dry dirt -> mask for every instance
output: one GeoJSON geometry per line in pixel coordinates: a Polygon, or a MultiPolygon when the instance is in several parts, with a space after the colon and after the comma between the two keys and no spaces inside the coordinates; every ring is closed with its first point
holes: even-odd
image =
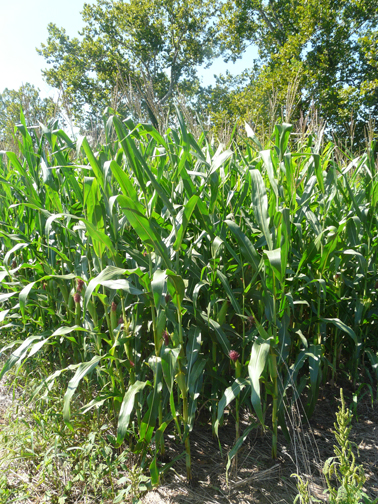
{"type": "MultiPolygon", "coordinates": [[[[326,503],[327,499],[323,492],[326,487],[321,471],[325,461],[333,455],[335,414],[340,403],[339,389],[326,385],[321,395],[310,423],[305,423],[294,413],[290,415],[293,427],[291,431],[292,443],[288,443],[281,432],[279,439],[279,455],[277,461],[271,461],[270,432],[262,433],[258,430],[253,430],[246,440],[238,456],[238,466],[229,477],[228,486],[225,477],[228,450],[232,447],[234,439],[234,428],[231,421],[219,431],[223,452],[223,458],[220,453],[218,441],[212,437],[211,428],[205,425],[198,425],[191,436],[193,475],[193,484],[187,485],[185,478],[185,460],[178,461],[157,490],[148,493],[142,500],[143,504],[193,504],[197,503],[242,504],[250,503],[263,504],[292,504],[297,493],[295,478],[290,477],[295,472],[311,482],[309,487],[313,496],[326,503]]],[[[358,422],[354,418],[350,439],[355,443],[359,453],[358,463],[363,465],[367,479],[364,488],[371,498],[378,498],[378,403],[372,408],[370,398],[358,405],[358,422]]],[[[168,456],[173,457],[180,452],[174,443],[168,444],[168,456]]],[[[351,394],[346,391],[347,404],[351,404],[351,394]]],[[[246,417],[243,428],[248,426],[246,417]]]]}

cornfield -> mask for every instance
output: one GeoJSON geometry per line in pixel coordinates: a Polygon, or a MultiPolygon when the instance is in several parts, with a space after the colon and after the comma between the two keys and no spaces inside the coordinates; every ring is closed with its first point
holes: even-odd
{"type": "Polygon", "coordinates": [[[104,119],[105,144],[94,148],[85,136],[73,142],[56,124],[29,130],[21,113],[19,157],[11,152],[2,152],[0,168],[1,225],[0,232],[0,329],[8,344],[0,351],[7,356],[0,376],[44,354],[54,371],[42,380],[36,394],[49,390],[57,380],[65,384],[63,417],[68,429],[74,430],[87,412],[105,409],[114,421],[114,436],[108,439],[116,449],[126,445],[140,456],[141,467],[149,469],[152,484],[158,484],[160,476],[174,461],[163,465],[158,458],[164,451],[165,433],[173,431],[186,457],[187,478],[191,478],[190,434],[199,410],[206,414],[216,437],[228,410],[235,420],[235,445],[228,455],[228,467],[250,431],[260,425],[270,428],[272,441],[272,456],[276,458],[278,425],[290,437],[285,411],[300,399],[308,417],[314,410],[321,383],[345,376],[356,384],[362,373],[374,380],[378,375],[377,302],[378,179],[374,144],[358,158],[345,155],[342,163],[332,142],[321,148],[320,138],[293,139],[291,124],[277,124],[270,145],[262,146],[249,126],[244,141],[215,148],[204,130],[197,140],[187,129],[179,111],[177,125],[162,135],[149,125],[123,120],[111,111],[104,119]],[[239,413],[250,410],[251,425],[241,433],[239,413]]]}

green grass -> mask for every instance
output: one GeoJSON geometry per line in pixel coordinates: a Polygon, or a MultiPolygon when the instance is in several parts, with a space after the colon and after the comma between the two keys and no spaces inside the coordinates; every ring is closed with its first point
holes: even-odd
{"type": "Polygon", "coordinates": [[[45,421],[58,424],[63,436],[73,436],[96,415],[107,417],[109,428],[103,450],[128,451],[138,457],[139,467],[150,474],[150,484],[156,485],[169,466],[159,462],[158,456],[164,453],[164,431],[173,429],[185,452],[188,479],[192,478],[190,436],[199,407],[207,414],[216,435],[226,407],[234,409],[236,445],[229,455],[228,468],[247,432],[240,438],[239,409],[250,410],[252,429],[259,424],[268,425],[272,436],[272,456],[276,458],[278,425],[289,435],[284,408],[302,398],[307,416],[313,413],[321,383],[342,376],[354,382],[375,383],[377,351],[377,218],[378,184],[373,147],[355,160],[345,154],[345,165],[332,143],[319,150],[320,139],[291,137],[292,125],[277,125],[271,143],[263,147],[249,128],[247,137],[228,147],[214,147],[205,133],[195,140],[178,112],[178,127],[161,135],[150,126],[122,120],[115,115],[104,118],[105,144],[92,148],[85,137],[74,142],[61,130],[43,126],[38,134],[29,132],[24,122],[19,127],[21,157],[9,152],[3,154],[0,169],[1,228],[0,232],[1,330],[11,342],[1,350],[7,357],[0,376],[28,365],[28,361],[47,362],[34,395],[41,406],[53,390],[61,417],[45,421]]]}
{"type": "MultiPolygon", "coordinates": [[[[30,401],[38,385],[38,369],[32,366],[27,374],[25,370],[21,372],[14,402],[1,417],[0,444],[0,503],[21,502],[27,503],[46,502],[59,504],[75,502],[104,503],[122,502],[128,497],[130,501],[137,502],[147,487],[147,479],[137,465],[137,458],[127,450],[116,450],[108,440],[108,436],[115,436],[110,418],[100,413],[82,415],[74,433],[65,427],[62,416],[62,399],[59,384],[50,389],[48,394],[42,394],[36,402],[30,401]]],[[[9,384],[14,377],[10,377],[9,384]]]]}

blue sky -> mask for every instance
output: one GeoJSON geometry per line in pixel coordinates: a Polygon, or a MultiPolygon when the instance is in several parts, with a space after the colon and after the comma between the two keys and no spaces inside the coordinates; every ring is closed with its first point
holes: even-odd
{"type": "MultiPolygon", "coordinates": [[[[73,38],[83,26],[80,13],[84,3],[95,3],[88,0],[65,0],[58,2],[51,0],[0,0],[1,12],[0,47],[0,94],[5,88],[12,89],[17,89],[24,83],[28,82],[40,88],[43,95],[48,95],[52,90],[43,82],[41,71],[46,65],[43,57],[38,55],[35,48],[47,41],[47,27],[50,22],[66,29],[68,35],[73,38]]],[[[242,59],[234,63],[225,64],[221,58],[215,61],[209,69],[200,69],[199,73],[202,77],[204,85],[214,84],[213,74],[225,73],[227,69],[233,74],[239,74],[247,67],[251,66],[252,60],[256,55],[256,51],[251,47],[242,59]]]]}

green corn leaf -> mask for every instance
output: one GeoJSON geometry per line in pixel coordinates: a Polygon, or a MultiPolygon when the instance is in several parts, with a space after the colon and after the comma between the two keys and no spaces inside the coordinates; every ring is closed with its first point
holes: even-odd
{"type": "Polygon", "coordinates": [[[322,354],[322,350],[320,345],[310,345],[308,351],[305,353],[309,356],[310,379],[311,384],[314,389],[318,379],[320,367],[320,358],[322,354]]]}
{"type": "Polygon", "coordinates": [[[378,353],[376,354],[370,349],[366,349],[365,352],[368,356],[373,370],[375,373],[377,380],[378,378],[378,353]]]}
{"type": "Polygon", "coordinates": [[[252,183],[252,203],[256,219],[259,224],[260,228],[262,232],[265,237],[269,250],[273,250],[273,244],[272,237],[270,231],[270,220],[268,210],[268,200],[265,185],[261,174],[258,170],[254,169],[250,170],[250,174],[252,183]]]}
{"type": "Polygon", "coordinates": [[[231,231],[234,235],[238,242],[241,248],[241,251],[246,261],[253,267],[255,271],[259,271],[260,258],[251,242],[247,237],[240,229],[238,225],[234,222],[230,220],[224,220],[225,224],[229,227],[231,231]]]}
{"type": "MultiPolygon", "coordinates": [[[[0,282],[1,282],[9,275],[7,271],[0,271],[0,282]]],[[[5,264],[5,259],[4,262],[5,264]]]]}
{"type": "Polygon", "coordinates": [[[204,281],[199,281],[195,286],[193,290],[192,300],[193,302],[194,317],[196,318],[197,316],[197,302],[200,292],[200,291],[202,288],[203,287],[209,286],[209,283],[204,281]]]}
{"type": "Polygon", "coordinates": [[[207,362],[207,359],[201,356],[200,356],[192,366],[190,372],[188,372],[187,377],[188,391],[192,400],[197,399],[200,391],[201,387],[198,387],[198,380],[202,375],[207,362]]]}
{"type": "Polygon", "coordinates": [[[238,397],[240,393],[245,387],[250,385],[249,380],[240,378],[236,378],[232,385],[226,389],[218,405],[217,419],[214,425],[214,431],[217,436],[219,436],[218,432],[219,428],[219,424],[222,417],[226,408],[232,401],[238,397]]]}
{"type": "Polygon", "coordinates": [[[279,281],[282,282],[282,277],[281,270],[282,272],[281,263],[281,250],[279,247],[278,249],[270,250],[265,250],[264,252],[268,258],[270,264],[279,281]]]}
{"type": "Polygon", "coordinates": [[[175,423],[176,428],[179,435],[180,439],[182,439],[182,433],[179,421],[178,420],[178,411],[177,413],[174,397],[174,388],[172,387],[170,394],[170,410],[175,423]]]}
{"type": "Polygon", "coordinates": [[[45,228],[45,234],[47,238],[47,243],[49,244],[50,239],[49,236],[51,232],[52,226],[55,220],[65,217],[65,214],[63,213],[52,214],[46,221],[45,228]]]}
{"type": "Polygon", "coordinates": [[[200,312],[202,317],[209,325],[214,331],[216,335],[216,337],[221,346],[224,353],[228,356],[229,352],[231,348],[230,343],[226,335],[219,324],[211,318],[207,316],[204,312],[200,312]]]}
{"type": "Polygon", "coordinates": [[[130,198],[134,201],[137,201],[138,199],[136,190],[135,190],[131,180],[129,174],[124,171],[115,161],[110,161],[110,168],[113,174],[121,188],[124,195],[130,198]]]}
{"type": "Polygon", "coordinates": [[[7,310],[0,311],[0,323],[2,323],[5,319],[7,315],[10,311],[9,309],[7,310]]]}
{"type": "Polygon", "coordinates": [[[113,280],[102,280],[98,282],[98,285],[101,285],[108,288],[115,290],[122,290],[132,295],[139,295],[143,294],[143,291],[137,288],[127,279],[117,279],[113,280]]]}
{"type": "Polygon", "coordinates": [[[163,295],[164,287],[165,289],[167,275],[165,271],[162,271],[158,269],[153,273],[153,278],[151,282],[151,289],[153,294],[155,306],[159,311],[163,295]]]}
{"type": "Polygon", "coordinates": [[[24,320],[25,320],[25,311],[26,301],[29,294],[36,282],[32,282],[22,289],[19,295],[19,300],[21,313],[24,320]]]}
{"type": "Polygon", "coordinates": [[[288,143],[291,132],[294,126],[286,122],[281,124],[276,124],[274,132],[275,133],[276,145],[278,147],[280,155],[280,160],[282,160],[287,148],[288,143]]]}
{"type": "Polygon", "coordinates": [[[185,151],[189,150],[189,145],[190,147],[189,141],[189,137],[186,126],[182,113],[176,104],[176,110],[177,118],[178,118],[181,131],[181,144],[184,148],[185,151]]]}
{"type": "MultiPolygon", "coordinates": [[[[135,144],[134,140],[130,137],[122,139],[127,146],[125,153],[129,155],[129,159],[132,163],[132,167],[136,168],[136,166],[141,167],[143,172],[146,174],[147,178],[151,183],[153,187],[164,203],[173,216],[175,215],[175,211],[173,206],[168,195],[161,184],[159,184],[154,175],[148,166],[140,152],[135,144]]],[[[135,171],[139,171],[138,169],[135,171]]],[[[118,129],[117,132],[118,135],[118,129]]]]}
{"type": "Polygon", "coordinates": [[[201,342],[202,338],[200,329],[196,326],[192,326],[189,331],[187,344],[186,349],[186,354],[188,361],[187,367],[188,373],[187,381],[190,387],[191,380],[191,376],[192,368],[198,357],[201,347],[201,342]]]}
{"type": "Polygon", "coordinates": [[[296,195],[294,179],[295,167],[291,153],[286,153],[284,156],[284,167],[286,174],[286,187],[288,195],[287,203],[290,208],[293,208],[295,204],[295,197],[296,195]]]}
{"type": "Polygon", "coordinates": [[[290,213],[289,209],[285,208],[282,212],[283,217],[281,226],[282,230],[281,249],[281,282],[285,277],[289,258],[289,254],[291,247],[291,230],[290,213]]]}
{"type": "Polygon", "coordinates": [[[116,288],[121,288],[133,294],[137,295],[141,293],[141,291],[132,286],[129,282],[126,290],[126,286],[123,282],[116,281],[116,278],[122,275],[128,275],[135,274],[140,276],[144,273],[138,268],[130,270],[120,268],[113,266],[108,266],[96,277],[91,279],[86,289],[83,301],[83,310],[85,314],[88,303],[92,294],[97,287],[105,282],[112,282],[110,283],[105,283],[106,286],[112,288],[111,285],[112,285],[116,288]]]}
{"type": "Polygon", "coordinates": [[[51,337],[59,336],[68,334],[74,331],[88,331],[85,328],[75,325],[71,327],[61,327],[56,330],[52,333],[51,337]]]}
{"type": "Polygon", "coordinates": [[[155,232],[151,226],[149,221],[139,210],[136,204],[130,198],[123,196],[118,196],[118,202],[122,210],[141,240],[150,247],[152,247],[155,252],[159,254],[163,261],[166,268],[170,268],[170,261],[166,247],[161,238],[156,236],[155,232]]]}
{"type": "Polygon", "coordinates": [[[308,351],[305,352],[308,357],[310,374],[310,383],[311,387],[309,397],[309,402],[307,405],[307,414],[310,415],[313,413],[318,395],[319,391],[319,387],[321,379],[321,367],[322,349],[321,345],[310,345],[308,351]]]}
{"type": "Polygon", "coordinates": [[[184,236],[192,214],[199,198],[194,194],[190,199],[185,205],[183,214],[182,218],[182,222],[178,230],[177,234],[176,239],[173,245],[173,249],[177,251],[180,249],[184,236]]]}
{"type": "Polygon", "coordinates": [[[261,423],[263,423],[263,417],[260,392],[260,377],[265,367],[270,349],[270,343],[259,336],[252,346],[250,361],[248,367],[248,372],[251,383],[251,401],[255,411],[261,423]]]}
{"type": "Polygon", "coordinates": [[[112,394],[107,394],[104,398],[103,396],[97,397],[88,403],[84,406],[81,407],[80,410],[83,414],[85,414],[89,411],[94,408],[99,409],[103,404],[109,400],[114,399],[115,399],[115,397],[114,393],[110,393],[112,394]]]}
{"type": "Polygon", "coordinates": [[[181,276],[177,275],[172,270],[167,269],[166,274],[167,272],[167,277],[169,281],[168,284],[168,289],[174,303],[178,306],[182,306],[182,304],[185,294],[185,284],[181,276]]]}
{"type": "Polygon", "coordinates": [[[217,151],[212,160],[210,169],[209,174],[209,176],[219,169],[233,154],[234,153],[230,150],[225,150],[227,151],[221,152],[217,151]]]}
{"type": "MultiPolygon", "coordinates": [[[[18,243],[8,251],[5,255],[3,260],[4,264],[4,265],[8,266],[9,259],[12,255],[12,254],[18,250],[23,249],[29,246],[31,244],[29,243],[18,243]]],[[[3,274],[5,273],[5,275],[7,274],[5,271],[3,274]]]]}
{"type": "Polygon", "coordinates": [[[197,402],[201,395],[202,386],[203,382],[204,370],[207,363],[207,358],[200,357],[195,363],[192,369],[192,373],[188,379],[189,387],[189,401],[188,416],[189,432],[193,429],[195,417],[197,410],[197,402]]]}
{"type": "Polygon", "coordinates": [[[41,166],[42,176],[42,182],[54,191],[58,191],[58,183],[56,178],[54,177],[53,170],[56,167],[48,167],[43,159],[42,161],[41,159],[40,168],[41,166]]]}
{"type": "Polygon", "coordinates": [[[63,409],[63,418],[68,427],[73,430],[70,420],[70,406],[71,400],[81,380],[98,365],[103,356],[95,356],[90,362],[81,363],[77,369],[75,374],[68,384],[66,392],[64,396],[63,409]]]}
{"type": "Polygon", "coordinates": [[[134,403],[136,394],[145,388],[146,385],[151,386],[151,383],[148,381],[145,382],[137,381],[129,387],[125,394],[122,402],[118,419],[117,434],[117,444],[120,445],[123,441],[125,437],[130,421],[131,415],[134,408],[134,403]]]}
{"type": "Polygon", "coordinates": [[[164,347],[162,351],[161,358],[163,376],[166,382],[169,392],[171,393],[173,389],[174,380],[177,370],[177,362],[181,348],[180,346],[173,348],[164,347]]]}
{"type": "Polygon", "coordinates": [[[141,170],[139,164],[136,159],[133,150],[130,145],[129,138],[128,139],[129,134],[127,130],[120,120],[116,115],[112,117],[114,127],[116,131],[117,136],[122,146],[124,154],[127,158],[130,167],[138,181],[141,188],[144,193],[146,192],[146,186],[142,171],[141,170]]]}
{"type": "Polygon", "coordinates": [[[84,177],[84,187],[83,185],[84,193],[84,205],[87,209],[87,218],[92,224],[92,217],[95,207],[98,203],[100,195],[98,182],[97,182],[96,178],[92,177],[84,177]]]}
{"type": "Polygon", "coordinates": [[[26,339],[11,355],[7,360],[4,365],[0,373],[0,380],[4,375],[4,374],[10,370],[15,364],[22,362],[24,359],[27,353],[34,344],[40,342],[42,339],[44,343],[48,340],[43,339],[43,336],[39,335],[40,336],[31,336],[26,339]]]}
{"type": "Polygon", "coordinates": [[[228,459],[226,467],[226,479],[228,479],[228,472],[230,468],[233,459],[238,452],[240,448],[251,431],[259,426],[259,424],[257,423],[251,423],[244,431],[230,451],[228,453],[227,457],[228,459]]]}
{"type": "Polygon", "coordinates": [[[353,256],[357,258],[360,264],[363,271],[365,272],[367,269],[367,263],[365,257],[360,253],[352,249],[347,249],[342,252],[344,256],[345,255],[349,255],[353,256]]]}
{"type": "Polygon", "coordinates": [[[101,259],[106,246],[114,259],[116,255],[116,252],[110,239],[104,232],[100,230],[94,225],[88,221],[84,220],[85,225],[88,233],[91,238],[92,238],[92,242],[96,252],[96,255],[101,259]]]}
{"type": "Polygon", "coordinates": [[[186,395],[188,391],[188,387],[186,382],[186,378],[184,372],[180,371],[176,374],[175,379],[177,384],[180,390],[183,395],[186,395]]]}
{"type": "Polygon", "coordinates": [[[152,486],[157,486],[159,483],[159,471],[157,465],[157,459],[156,454],[153,458],[152,462],[151,462],[149,467],[151,479],[151,482],[152,486]]]}
{"type": "Polygon", "coordinates": [[[359,340],[356,334],[353,329],[349,327],[343,322],[340,319],[336,318],[321,318],[322,321],[326,323],[330,323],[332,324],[342,331],[348,334],[353,340],[356,345],[360,344],[359,343],[359,340]]]}
{"type": "Polygon", "coordinates": [[[138,127],[139,134],[144,136],[145,137],[150,136],[155,139],[155,140],[159,146],[160,145],[166,150],[170,149],[169,148],[164,138],[160,134],[152,125],[147,123],[142,123],[144,124],[138,124],[137,129],[138,127]]]}
{"type": "Polygon", "coordinates": [[[220,251],[221,246],[224,245],[224,241],[218,236],[217,235],[211,244],[211,254],[213,259],[215,259],[220,251]]]}
{"type": "Polygon", "coordinates": [[[9,299],[17,293],[15,292],[11,292],[13,293],[8,293],[0,294],[0,303],[1,303],[9,299]]]}
{"type": "Polygon", "coordinates": [[[83,137],[80,143],[87,157],[93,171],[97,180],[97,181],[102,189],[103,191],[104,189],[104,179],[103,175],[102,170],[95,157],[92,151],[86,138],[87,137],[83,137]]]}
{"type": "Polygon", "coordinates": [[[139,441],[144,443],[148,446],[152,438],[158,414],[158,409],[161,396],[159,392],[161,388],[161,376],[162,372],[161,359],[155,356],[154,356],[149,359],[149,365],[154,373],[154,384],[153,389],[147,400],[148,408],[141,422],[139,430],[139,441]]]}
{"type": "Polygon", "coordinates": [[[321,162],[321,160],[319,154],[313,154],[312,156],[314,160],[315,169],[315,173],[318,184],[323,195],[324,193],[325,195],[325,190],[323,174],[323,168],[321,162]]]}
{"type": "Polygon", "coordinates": [[[226,276],[219,270],[216,271],[217,276],[220,280],[227,294],[236,313],[240,314],[243,312],[242,311],[238,302],[235,297],[233,292],[229,284],[226,276]]]}
{"type": "Polygon", "coordinates": [[[270,183],[276,197],[277,202],[279,197],[278,191],[278,188],[276,180],[276,174],[275,174],[273,165],[271,157],[271,151],[270,149],[268,150],[261,150],[259,154],[260,154],[261,159],[262,159],[267,172],[270,183]]]}
{"type": "Polygon", "coordinates": [[[250,137],[257,147],[259,151],[262,151],[263,149],[262,145],[258,139],[256,135],[250,126],[245,122],[245,128],[247,135],[247,136],[249,139],[250,137]]]}

